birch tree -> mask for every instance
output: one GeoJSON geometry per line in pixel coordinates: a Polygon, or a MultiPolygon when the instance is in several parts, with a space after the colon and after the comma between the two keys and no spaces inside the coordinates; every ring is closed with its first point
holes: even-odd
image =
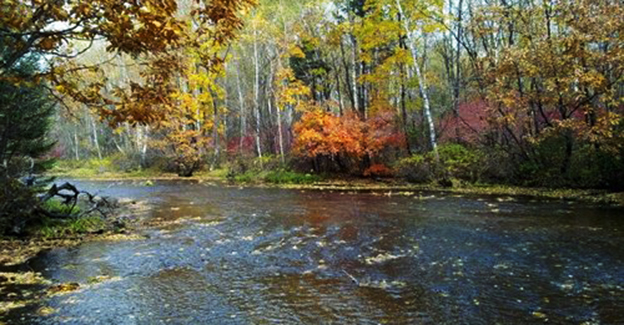
{"type": "Polygon", "coordinates": [[[419,88],[423,101],[423,108],[429,129],[430,143],[437,160],[438,158],[436,132],[428,92],[427,80],[420,67],[419,58],[419,51],[417,45],[418,20],[427,20],[423,12],[432,10],[428,7],[432,7],[441,11],[442,4],[438,1],[432,1],[432,3],[417,1],[402,1],[409,4],[410,7],[405,6],[411,11],[404,10],[401,0],[396,0],[395,4],[403,23],[403,28],[408,41],[408,45],[413,61],[412,69],[415,73],[418,80],[419,88]]]}

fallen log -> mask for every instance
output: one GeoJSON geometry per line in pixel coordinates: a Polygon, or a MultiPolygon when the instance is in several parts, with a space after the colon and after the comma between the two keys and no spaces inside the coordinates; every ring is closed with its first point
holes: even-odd
{"type": "Polygon", "coordinates": [[[44,203],[56,197],[61,198],[63,204],[69,207],[67,212],[62,214],[50,212],[41,206],[37,207],[38,211],[39,212],[48,217],[59,219],[68,218],[79,218],[97,211],[105,219],[114,207],[113,203],[103,197],[99,197],[89,192],[80,190],[74,185],[68,182],[58,186],[55,184],[42,196],[40,198],[40,202],[44,203]],[[81,197],[86,197],[89,207],[77,215],[73,214],[74,210],[78,204],[81,197]],[[104,211],[108,209],[110,211],[104,211]]]}

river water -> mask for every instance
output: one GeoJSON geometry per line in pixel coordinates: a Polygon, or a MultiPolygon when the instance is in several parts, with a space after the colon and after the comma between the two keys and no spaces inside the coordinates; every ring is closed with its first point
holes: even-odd
{"type": "Polygon", "coordinates": [[[51,297],[40,305],[53,307],[56,312],[46,317],[25,313],[12,316],[15,324],[498,324],[624,324],[624,213],[621,209],[592,207],[575,203],[491,196],[464,196],[436,193],[417,193],[408,196],[366,193],[228,187],[211,184],[168,181],[146,187],[137,182],[77,182],[80,187],[108,195],[146,201],[150,207],[146,220],[159,220],[158,225],[144,230],[149,239],[124,242],[96,242],[69,249],[55,249],[32,260],[29,267],[58,282],[79,282],[81,290],[51,297]],[[109,279],[96,285],[88,282],[98,275],[109,279]]]}

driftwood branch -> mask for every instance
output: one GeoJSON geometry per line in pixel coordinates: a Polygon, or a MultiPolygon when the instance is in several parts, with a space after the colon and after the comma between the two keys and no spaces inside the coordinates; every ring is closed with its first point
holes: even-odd
{"type": "Polygon", "coordinates": [[[52,218],[63,218],[82,217],[97,211],[103,217],[107,217],[106,209],[110,209],[114,206],[106,198],[100,197],[86,191],[80,191],[72,184],[67,182],[59,186],[55,184],[49,189],[47,193],[40,198],[42,203],[50,200],[56,197],[61,198],[63,204],[69,207],[68,212],[63,214],[53,213],[41,207],[38,209],[40,213],[52,218]],[[90,207],[77,215],[72,214],[78,203],[81,196],[86,197],[90,207]]]}

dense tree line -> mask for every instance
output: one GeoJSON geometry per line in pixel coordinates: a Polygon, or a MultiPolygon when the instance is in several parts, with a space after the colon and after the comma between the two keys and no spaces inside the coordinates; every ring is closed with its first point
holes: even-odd
{"type": "Polygon", "coordinates": [[[123,170],[155,167],[188,175],[201,168],[228,167],[238,173],[249,169],[286,168],[371,176],[403,176],[413,181],[474,181],[514,183],[520,185],[618,188],[624,173],[622,126],[622,10],[620,1],[432,0],[311,0],[305,1],[265,0],[252,7],[235,5],[232,10],[244,15],[230,24],[210,24],[202,20],[201,10],[211,10],[192,1],[180,1],[162,11],[176,17],[175,22],[158,15],[142,17],[140,11],[130,13],[129,19],[157,19],[147,25],[170,31],[170,44],[126,51],[125,46],[142,46],[129,40],[155,38],[146,31],[116,42],[95,39],[87,51],[83,40],[72,42],[86,51],[65,65],[62,77],[54,79],[55,92],[64,99],[54,131],[58,143],[53,155],[76,160],[109,158],[123,170]],[[99,69],[73,70],[97,65],[99,69]],[[154,50],[159,55],[143,55],[154,50]]]}
{"type": "MultiPolygon", "coordinates": [[[[100,121],[105,120],[115,133],[122,122],[141,130],[158,123],[170,128],[173,139],[181,139],[187,134],[177,126],[190,119],[174,100],[184,101],[182,93],[172,84],[172,80],[198,73],[199,69],[217,74],[223,61],[219,53],[221,48],[229,43],[242,26],[240,12],[254,3],[250,0],[207,1],[190,1],[181,5],[172,0],[140,1],[98,0],[94,1],[48,0],[17,1],[2,0],[0,4],[0,233],[21,233],[26,225],[43,217],[68,217],[66,213],[56,214],[45,205],[54,197],[60,197],[73,209],[79,196],[85,193],[68,184],[46,190],[45,182],[39,183],[36,176],[44,172],[50,164],[49,150],[54,146],[60,152],[68,140],[61,137],[61,127],[71,118],[80,117],[90,128],[94,151],[101,160],[107,152],[100,138],[100,121]],[[140,67],[133,76],[124,68],[122,78],[109,74],[100,59],[106,56],[129,58],[140,67]],[[55,111],[58,117],[54,127],[57,137],[49,133],[55,111]],[[183,69],[192,70],[187,75],[183,69]]],[[[78,130],[84,130],[84,124],[73,123],[74,157],[81,157],[78,130]]],[[[90,203],[98,204],[92,195],[86,193],[90,203]]],[[[194,141],[189,147],[200,147],[203,143],[194,141]]],[[[140,141],[146,141],[148,135],[143,135],[140,141]]],[[[204,72],[200,79],[206,79],[204,72]]]]}

